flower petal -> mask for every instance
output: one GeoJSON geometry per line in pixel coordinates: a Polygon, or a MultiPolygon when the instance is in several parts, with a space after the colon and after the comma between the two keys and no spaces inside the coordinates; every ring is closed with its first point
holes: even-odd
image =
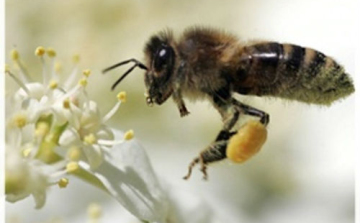
{"type": "MultiPolygon", "coordinates": [[[[165,195],[162,190],[145,151],[135,140],[121,145],[114,146],[110,151],[110,157],[106,156],[102,165],[99,166],[94,172],[95,176],[103,183],[113,197],[119,201],[127,210],[140,219],[152,222],[165,222],[165,218],[167,213],[167,200],[165,195]]],[[[123,133],[118,131],[114,131],[116,139],[122,139],[123,133]]]]}
{"type": "Polygon", "coordinates": [[[109,140],[113,140],[114,139],[114,135],[112,131],[109,127],[105,125],[101,125],[99,130],[96,134],[96,137],[99,139],[109,140]]]}
{"type": "Polygon", "coordinates": [[[70,146],[71,145],[80,145],[81,143],[80,137],[79,136],[76,131],[75,131],[72,129],[66,129],[61,135],[59,139],[59,145],[66,147],[70,146]]]}
{"type": "Polygon", "coordinates": [[[85,146],[83,149],[83,150],[91,169],[94,170],[98,168],[103,161],[104,157],[101,147],[98,145],[92,145],[90,146],[85,146]]]}

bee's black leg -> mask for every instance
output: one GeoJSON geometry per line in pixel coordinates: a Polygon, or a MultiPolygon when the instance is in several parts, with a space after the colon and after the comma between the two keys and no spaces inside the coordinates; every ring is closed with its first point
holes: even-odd
{"type": "Polygon", "coordinates": [[[176,86],[172,95],[174,102],[176,103],[180,113],[180,116],[183,117],[191,113],[187,110],[187,109],[183,100],[180,88],[179,86],[175,85],[176,86]]]}
{"type": "Polygon", "coordinates": [[[232,103],[232,99],[230,91],[228,87],[224,87],[213,93],[212,97],[212,101],[214,106],[218,111],[222,117],[223,121],[223,127],[217,138],[219,140],[223,138],[223,134],[225,136],[233,127],[236,123],[239,117],[240,113],[236,106],[232,103]]]}
{"type": "Polygon", "coordinates": [[[198,157],[196,157],[189,165],[188,170],[188,174],[182,178],[185,180],[188,180],[186,179],[190,178],[192,172],[192,168],[199,162],[200,158],[198,157]]]}
{"type": "Polygon", "coordinates": [[[216,141],[210,144],[206,149],[201,152],[199,156],[194,159],[189,165],[189,168],[188,173],[183,179],[187,180],[191,175],[193,167],[198,163],[200,163],[200,169],[203,174],[203,179],[207,181],[207,164],[210,163],[222,160],[226,158],[226,148],[228,143],[228,139],[233,135],[237,132],[236,131],[228,134],[224,140],[216,141]]]}
{"type": "Polygon", "coordinates": [[[208,164],[212,162],[219,161],[226,158],[226,148],[229,140],[235,133],[236,135],[237,130],[232,130],[234,126],[238,120],[241,113],[258,117],[260,118],[260,122],[266,126],[269,121],[269,115],[262,111],[242,103],[231,97],[230,91],[226,87],[218,91],[214,94],[212,94],[214,107],[218,110],[221,115],[223,119],[223,128],[218,134],[214,142],[211,143],[206,149],[201,152],[199,156],[194,159],[190,164],[188,173],[183,179],[187,179],[191,176],[192,168],[199,162],[201,166],[201,170],[204,174],[203,178],[207,180],[207,174],[206,169],[208,164]]]}
{"type": "Polygon", "coordinates": [[[178,68],[176,72],[175,78],[173,81],[173,91],[172,95],[173,99],[177,105],[177,106],[179,110],[181,118],[182,117],[186,116],[191,113],[187,110],[187,109],[184,102],[181,91],[182,87],[181,87],[184,83],[186,75],[186,70],[185,61],[180,61],[179,67],[178,68]]]}
{"type": "Polygon", "coordinates": [[[233,98],[232,100],[232,104],[236,106],[239,110],[245,114],[258,117],[260,118],[260,122],[264,125],[267,126],[269,122],[269,114],[268,114],[265,112],[257,109],[248,105],[242,103],[233,98]]]}

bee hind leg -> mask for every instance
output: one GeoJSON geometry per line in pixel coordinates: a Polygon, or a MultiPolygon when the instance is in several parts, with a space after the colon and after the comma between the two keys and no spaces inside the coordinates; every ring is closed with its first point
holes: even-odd
{"type": "Polygon", "coordinates": [[[233,98],[232,100],[232,104],[236,107],[242,112],[245,114],[258,117],[260,118],[260,122],[265,126],[267,126],[269,122],[270,118],[269,119],[269,114],[268,114],[265,112],[250,106],[242,103],[233,98]]]}
{"type": "Polygon", "coordinates": [[[227,136],[225,140],[216,141],[210,144],[206,149],[201,152],[199,156],[194,159],[189,165],[188,174],[184,177],[182,178],[186,180],[190,178],[192,171],[193,167],[198,163],[200,163],[200,170],[203,174],[203,180],[207,180],[208,177],[207,172],[207,165],[210,163],[222,160],[226,158],[226,148],[228,143],[228,139],[237,132],[232,132],[227,135],[227,136]]]}

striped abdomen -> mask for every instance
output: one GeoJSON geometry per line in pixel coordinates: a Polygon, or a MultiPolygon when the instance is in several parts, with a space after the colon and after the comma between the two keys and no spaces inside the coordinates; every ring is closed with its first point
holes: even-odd
{"type": "Polygon", "coordinates": [[[281,44],[273,42],[266,42],[244,47],[239,56],[240,60],[236,69],[233,88],[237,93],[264,96],[274,96],[309,103],[329,105],[336,100],[344,97],[354,92],[354,87],[351,79],[344,71],[344,69],[331,58],[318,51],[309,48],[288,44],[281,44]]]}

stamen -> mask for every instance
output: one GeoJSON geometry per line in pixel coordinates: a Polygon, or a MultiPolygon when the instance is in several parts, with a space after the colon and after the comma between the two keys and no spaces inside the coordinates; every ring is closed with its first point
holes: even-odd
{"type": "Polygon", "coordinates": [[[18,51],[14,49],[12,51],[11,49],[10,55],[12,60],[14,61],[18,61],[20,56],[19,55],[18,51]]]}
{"type": "Polygon", "coordinates": [[[59,183],[57,183],[60,188],[66,188],[69,182],[68,178],[62,178],[57,182],[59,183]]]}
{"type": "Polygon", "coordinates": [[[96,136],[92,133],[89,134],[85,136],[83,142],[84,140],[84,143],[91,145],[95,144],[97,141],[97,140],[96,136]]]}
{"type": "Polygon", "coordinates": [[[21,128],[23,128],[27,123],[27,118],[25,114],[19,113],[21,114],[16,114],[13,118],[13,123],[14,123],[16,127],[21,128]]]}
{"type": "Polygon", "coordinates": [[[78,83],[80,86],[85,87],[86,87],[87,83],[87,79],[85,78],[81,78],[78,83]]]}
{"type": "Polygon", "coordinates": [[[79,165],[78,162],[72,161],[70,162],[66,165],[66,172],[68,173],[72,173],[78,170],[79,169],[79,165]]]}
{"type": "MultiPolygon", "coordinates": [[[[56,56],[56,52],[53,48],[49,47],[46,50],[46,52],[48,56],[51,60],[51,66],[49,67],[55,67],[54,64],[55,63],[54,59],[56,56]]],[[[51,79],[54,79],[55,77],[56,70],[54,69],[52,69],[51,72],[51,79]]]]}
{"type": "Polygon", "coordinates": [[[63,102],[63,107],[66,109],[70,109],[70,102],[71,104],[70,99],[65,99],[63,102]]]}
{"type": "Polygon", "coordinates": [[[134,136],[134,131],[132,130],[128,130],[124,135],[124,139],[127,140],[131,140],[134,136]]]}
{"type": "Polygon", "coordinates": [[[45,50],[44,47],[40,46],[36,48],[35,53],[36,56],[43,56],[45,54],[45,50]]]}
{"type": "Polygon", "coordinates": [[[120,92],[117,96],[118,99],[122,102],[126,102],[126,93],[127,92],[124,91],[120,92]]]}
{"type": "Polygon", "coordinates": [[[31,79],[27,72],[25,68],[22,64],[20,60],[20,56],[18,51],[15,49],[14,49],[10,52],[10,56],[13,61],[17,64],[20,69],[21,72],[20,73],[24,81],[28,83],[29,81],[30,83],[31,79]]]}
{"type": "Polygon", "coordinates": [[[85,69],[87,70],[83,70],[83,75],[87,77],[89,77],[91,73],[91,70],[89,69],[85,69]]]}
{"type": "Polygon", "coordinates": [[[56,56],[56,51],[52,48],[48,47],[50,48],[47,48],[46,52],[49,57],[52,58],[56,56]]]}
{"type": "Polygon", "coordinates": [[[46,122],[39,122],[36,127],[35,134],[35,136],[42,137],[43,137],[49,133],[50,129],[50,125],[46,122]]]}
{"type": "Polygon", "coordinates": [[[10,77],[13,78],[14,81],[25,91],[27,95],[30,95],[30,91],[29,90],[24,83],[13,74],[9,71],[6,71],[7,75],[8,73],[10,77]]]}
{"type": "Polygon", "coordinates": [[[124,143],[125,140],[124,139],[120,140],[109,140],[99,139],[97,142],[98,145],[108,146],[112,146],[124,143]]]}
{"type": "Polygon", "coordinates": [[[49,88],[53,90],[57,88],[58,86],[58,82],[55,80],[51,80],[48,86],[49,88]]]}
{"type": "Polygon", "coordinates": [[[60,62],[55,62],[54,67],[54,69],[56,73],[60,73],[62,70],[62,66],[60,62]]]}
{"type": "Polygon", "coordinates": [[[102,121],[105,122],[107,121],[116,113],[120,106],[122,102],[126,102],[126,92],[122,91],[124,92],[120,92],[117,96],[118,100],[119,100],[109,112],[103,117],[102,121]]]}
{"type": "Polygon", "coordinates": [[[77,71],[78,73],[78,68],[77,64],[78,64],[80,60],[80,56],[77,54],[75,54],[72,59],[75,65],[71,73],[64,84],[64,88],[67,90],[68,89],[72,86],[73,86],[75,81],[76,81],[77,71]]]}
{"type": "Polygon", "coordinates": [[[74,146],[70,148],[68,152],[67,157],[72,161],[79,161],[81,156],[81,152],[80,148],[79,148],[75,146],[74,146]]]}

